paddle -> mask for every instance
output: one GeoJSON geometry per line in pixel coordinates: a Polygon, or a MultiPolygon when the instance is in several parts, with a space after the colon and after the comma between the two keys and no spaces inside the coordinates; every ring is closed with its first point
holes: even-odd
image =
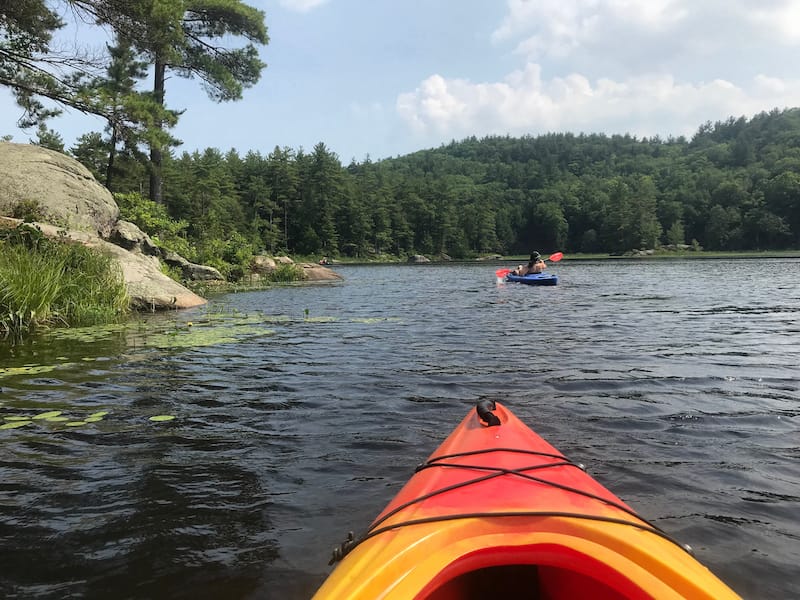
{"type": "MultiPolygon", "coordinates": [[[[563,257],[563,252],[558,252],[551,255],[547,258],[542,260],[556,262],[560,261],[563,257]]],[[[510,273],[512,269],[503,268],[496,271],[496,276],[501,278],[504,277],[510,273]]]]}

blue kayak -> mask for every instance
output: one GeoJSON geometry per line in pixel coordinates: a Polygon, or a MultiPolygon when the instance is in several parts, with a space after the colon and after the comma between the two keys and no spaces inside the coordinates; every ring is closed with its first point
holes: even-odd
{"type": "Polygon", "coordinates": [[[557,285],[558,279],[557,275],[547,273],[529,274],[521,276],[509,273],[506,277],[506,281],[515,282],[531,285],[553,286],[557,285]]]}

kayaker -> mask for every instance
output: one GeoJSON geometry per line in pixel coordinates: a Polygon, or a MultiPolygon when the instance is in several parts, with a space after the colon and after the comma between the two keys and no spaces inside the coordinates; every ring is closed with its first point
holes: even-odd
{"type": "Polygon", "coordinates": [[[546,265],[539,252],[535,250],[530,256],[529,262],[527,266],[523,265],[519,265],[516,269],[511,271],[511,273],[519,276],[523,276],[529,274],[535,274],[542,273],[545,269],[546,265]]]}

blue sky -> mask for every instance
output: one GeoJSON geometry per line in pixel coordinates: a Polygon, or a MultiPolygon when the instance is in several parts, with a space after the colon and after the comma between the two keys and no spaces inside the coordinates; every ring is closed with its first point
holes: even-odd
{"type": "MultiPolygon", "coordinates": [[[[796,68],[800,43],[800,2],[787,0],[591,0],[249,0],[265,12],[271,42],[260,51],[268,66],[257,85],[247,90],[240,102],[217,104],[208,99],[198,82],[172,78],[166,83],[169,107],[187,110],[173,133],[184,142],[179,151],[212,147],[269,153],[275,146],[310,149],[321,141],[346,164],[369,156],[374,160],[409,153],[473,135],[536,135],[549,132],[630,133],[639,136],[691,136],[701,123],[800,105],[800,72],[796,68]]],[[[98,120],[70,112],[50,123],[70,146],[80,134],[103,128],[98,120]]],[[[27,142],[36,132],[16,129],[19,112],[7,90],[0,90],[0,135],[13,135],[13,141],[27,142]]],[[[101,42],[85,30],[64,32],[64,39],[101,42]]]]}

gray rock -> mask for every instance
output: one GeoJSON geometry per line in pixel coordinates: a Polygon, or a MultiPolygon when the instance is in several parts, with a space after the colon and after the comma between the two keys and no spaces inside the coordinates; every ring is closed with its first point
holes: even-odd
{"type": "Polygon", "coordinates": [[[272,258],[267,256],[259,255],[254,257],[251,266],[252,273],[264,274],[272,272],[276,269],[276,261],[272,258]]]}
{"type": "Polygon", "coordinates": [[[38,203],[42,220],[67,229],[92,232],[104,237],[108,236],[119,215],[119,210],[110,192],[93,178],[91,173],[79,161],[60,153],[30,144],[18,144],[0,141],[0,215],[10,215],[21,200],[38,203]]]}
{"type": "Polygon", "coordinates": [[[206,265],[195,264],[187,261],[185,266],[183,266],[183,276],[187,279],[198,281],[224,281],[224,278],[220,272],[216,268],[206,265]]]}
{"type": "Polygon", "coordinates": [[[162,255],[163,261],[170,266],[179,268],[184,278],[188,280],[199,281],[224,281],[222,274],[214,267],[192,263],[178,254],[172,251],[164,251],[162,255]]]}
{"type": "Polygon", "coordinates": [[[322,281],[343,280],[342,276],[331,269],[320,265],[309,263],[299,263],[299,265],[303,270],[304,279],[308,281],[322,281]]]}
{"type": "Polygon", "coordinates": [[[123,220],[119,220],[114,225],[108,237],[108,240],[130,251],[137,252],[151,256],[161,256],[161,249],[155,245],[151,238],[134,224],[123,220]]]}
{"type": "MultiPolygon", "coordinates": [[[[117,245],[102,239],[94,233],[83,231],[68,230],[45,223],[34,223],[46,236],[84,245],[106,253],[115,258],[120,266],[128,294],[133,308],[149,310],[189,308],[205,304],[206,300],[162,273],[158,257],[148,256],[138,252],[131,252],[117,245]]],[[[22,221],[0,216],[0,225],[15,227],[22,221]]]]}

